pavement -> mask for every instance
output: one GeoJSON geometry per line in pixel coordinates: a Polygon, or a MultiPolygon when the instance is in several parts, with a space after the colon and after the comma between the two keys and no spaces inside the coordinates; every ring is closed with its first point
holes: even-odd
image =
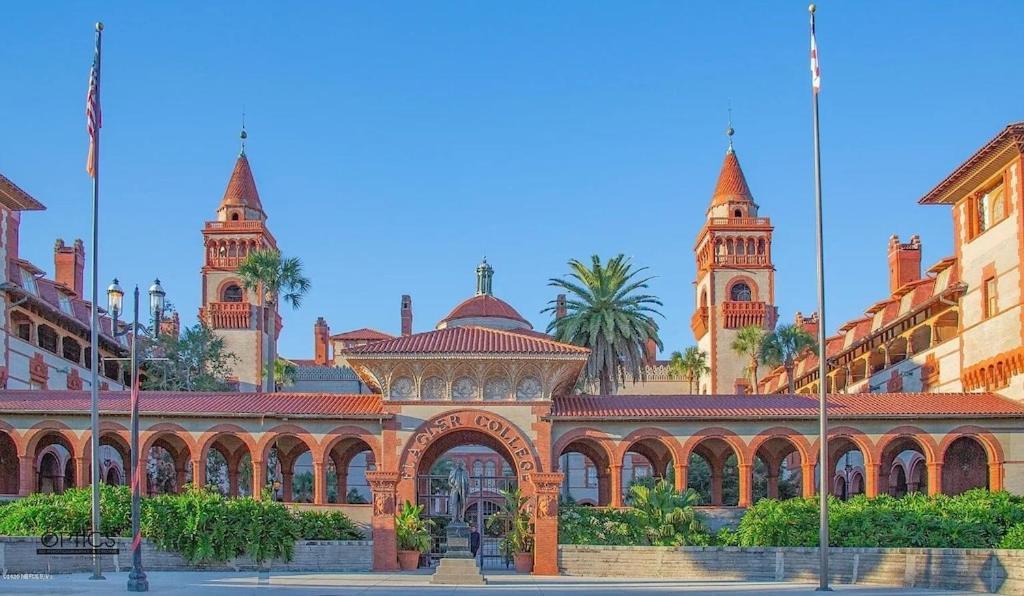
{"type": "MultiPolygon", "coordinates": [[[[312,573],[200,572],[153,572],[148,574],[150,593],[169,596],[229,595],[233,596],[283,594],[299,596],[333,594],[350,595],[427,596],[462,595],[484,593],[505,596],[536,595],[609,596],[623,594],[663,594],[680,592],[727,595],[755,593],[773,595],[813,594],[817,584],[781,582],[689,581],[678,579],[639,579],[560,577],[541,577],[502,572],[487,572],[488,586],[431,586],[429,572],[409,573],[312,573]]],[[[0,576],[0,594],[39,595],[113,594],[126,592],[127,572],[108,572],[105,580],[90,580],[88,574],[0,576]]],[[[967,594],[963,592],[842,585],[835,585],[834,590],[858,595],[967,594]]]]}

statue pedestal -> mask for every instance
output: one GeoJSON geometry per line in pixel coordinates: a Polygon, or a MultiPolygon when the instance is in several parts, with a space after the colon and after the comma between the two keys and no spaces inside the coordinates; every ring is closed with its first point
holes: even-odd
{"type": "Polygon", "coordinates": [[[486,580],[483,576],[470,550],[470,529],[465,522],[451,523],[447,529],[447,548],[445,556],[440,562],[431,580],[431,584],[480,585],[486,584],[486,580]]]}

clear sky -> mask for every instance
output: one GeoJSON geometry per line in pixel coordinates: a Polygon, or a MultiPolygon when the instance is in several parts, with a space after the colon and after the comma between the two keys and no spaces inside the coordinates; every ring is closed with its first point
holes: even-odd
{"type": "MultiPolygon", "coordinates": [[[[282,355],[310,358],[313,321],[323,314],[334,332],[365,326],[398,332],[400,294],[413,295],[416,331],[427,330],[474,290],[474,268],[484,254],[496,269],[494,291],[542,329],[547,321],[539,312],[554,295],[546,280],[565,273],[567,259],[624,253],[656,275],[651,290],[664,300],[663,338],[668,352],[692,344],[694,245],[724,155],[727,106],[733,107],[736,149],[758,204],[775,225],[776,295],[782,321],[815,309],[807,6],[803,1],[767,2],[441,2],[122,2],[12,3],[3,14],[0,170],[49,207],[22,219],[22,254],[51,273],[53,239],[90,238],[90,180],[83,170],[87,144],[83,106],[96,19],[104,22],[101,284],[118,275],[125,286],[159,277],[187,323],[194,323],[200,298],[201,226],[214,215],[237,154],[241,112],[248,114],[248,153],[271,228],[285,254],[301,257],[314,286],[300,311],[283,313],[282,355]]],[[[823,2],[819,3],[818,38],[822,68],[822,135],[830,331],[887,294],[886,243],[890,234],[922,234],[926,266],[952,252],[949,208],[917,206],[916,200],[1008,122],[1024,119],[1019,40],[1024,14],[1017,2],[823,2]]]]}

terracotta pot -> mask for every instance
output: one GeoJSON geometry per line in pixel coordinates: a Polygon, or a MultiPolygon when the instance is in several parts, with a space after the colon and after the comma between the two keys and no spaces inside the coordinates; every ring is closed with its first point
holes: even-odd
{"type": "Polygon", "coordinates": [[[516,553],[514,556],[514,565],[516,573],[531,573],[533,569],[533,554],[529,552],[524,553],[516,553]]]}
{"type": "Polygon", "coordinates": [[[398,553],[398,560],[400,569],[404,571],[408,571],[417,569],[421,552],[414,550],[400,550],[398,553]]]}

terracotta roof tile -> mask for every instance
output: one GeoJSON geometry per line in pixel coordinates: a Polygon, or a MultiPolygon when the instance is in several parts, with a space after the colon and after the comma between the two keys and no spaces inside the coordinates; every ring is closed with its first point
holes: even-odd
{"type": "Polygon", "coordinates": [[[446,323],[454,320],[468,318],[502,318],[514,320],[530,325],[529,321],[524,318],[510,305],[504,301],[491,295],[481,294],[470,298],[455,307],[440,323],[446,323]]]}
{"type": "Polygon", "coordinates": [[[238,157],[220,206],[243,206],[262,211],[262,206],[252,172],[246,156],[243,154],[238,157]]]}
{"type": "Polygon", "coordinates": [[[728,202],[737,200],[753,202],[753,198],[735,152],[731,150],[726,154],[712,198],[712,206],[724,204],[728,202]]]}
{"type": "MultiPolygon", "coordinates": [[[[818,415],[817,396],[793,395],[673,395],[669,396],[568,396],[555,398],[551,416],[555,418],[586,418],[603,419],[626,418],[671,418],[694,419],[720,418],[739,419],[764,418],[815,419],[818,415]]],[[[834,419],[877,418],[947,418],[1024,417],[1024,405],[992,393],[866,393],[862,394],[833,394],[829,396],[829,416],[834,419]]]]}
{"type": "Polygon", "coordinates": [[[375,341],[394,338],[393,335],[370,328],[361,328],[355,330],[339,333],[331,336],[331,339],[359,341],[375,341]]]}
{"type": "Polygon", "coordinates": [[[23,211],[30,210],[46,210],[45,206],[19,187],[12,181],[0,173],[0,203],[13,210],[23,211]]]}
{"type": "Polygon", "coordinates": [[[517,331],[506,331],[474,326],[452,327],[380,341],[342,350],[343,354],[352,356],[386,354],[465,353],[484,353],[497,354],[520,353],[534,355],[577,355],[584,356],[589,353],[589,349],[517,331]]]}
{"type": "MultiPolygon", "coordinates": [[[[149,414],[214,416],[220,414],[243,415],[270,415],[274,414],[298,416],[306,415],[352,416],[378,417],[384,415],[379,394],[354,395],[319,393],[152,392],[145,391],[140,394],[140,411],[149,414]]],[[[33,390],[0,390],[0,413],[49,412],[87,414],[90,410],[90,395],[88,391],[33,390]]],[[[129,392],[100,392],[100,411],[108,413],[127,413],[129,409],[129,392]]]]}

